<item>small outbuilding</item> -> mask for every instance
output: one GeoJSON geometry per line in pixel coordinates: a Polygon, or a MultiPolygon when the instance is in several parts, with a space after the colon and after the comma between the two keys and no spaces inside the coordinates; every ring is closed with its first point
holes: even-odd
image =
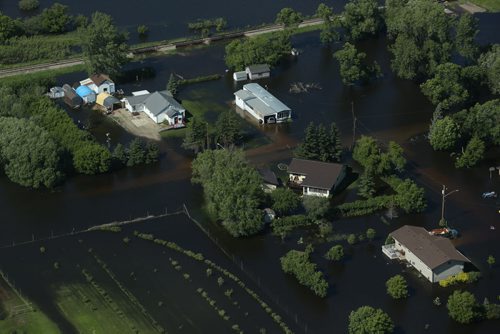
{"type": "Polygon", "coordinates": [[[239,81],[244,81],[248,79],[247,73],[248,72],[244,71],[233,72],[233,80],[238,82],[239,81]]]}
{"type": "Polygon", "coordinates": [[[103,107],[108,111],[112,111],[116,109],[118,109],[122,107],[122,105],[121,101],[107,93],[101,93],[97,95],[96,102],[99,105],[103,107]]]}
{"type": "Polygon", "coordinates": [[[50,88],[50,89],[47,95],[50,97],[48,98],[55,99],[64,97],[64,91],[62,87],[57,86],[50,88]]]}
{"type": "Polygon", "coordinates": [[[102,74],[95,74],[84,80],[80,81],[80,85],[87,86],[97,94],[104,93],[112,94],[116,92],[115,84],[108,75],[102,74]]]}
{"type": "Polygon", "coordinates": [[[274,172],[267,168],[261,168],[263,169],[258,169],[258,171],[262,179],[262,187],[265,192],[271,192],[276,189],[279,185],[279,181],[274,172]]]}
{"type": "Polygon", "coordinates": [[[94,103],[96,100],[96,95],[94,91],[92,90],[87,86],[78,86],[80,87],[76,88],[76,93],[82,98],[85,103],[94,103]]]}
{"type": "Polygon", "coordinates": [[[270,69],[269,65],[265,64],[257,64],[255,65],[251,65],[246,67],[245,72],[247,73],[249,80],[253,80],[270,77],[270,69]]]}
{"type": "Polygon", "coordinates": [[[74,109],[80,108],[83,103],[82,99],[76,92],[72,87],[67,84],[64,84],[62,88],[64,92],[64,102],[69,106],[74,109]]]}

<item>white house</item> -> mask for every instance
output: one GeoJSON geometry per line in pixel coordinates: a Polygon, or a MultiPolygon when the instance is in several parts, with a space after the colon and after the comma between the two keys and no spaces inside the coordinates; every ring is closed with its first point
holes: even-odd
{"type": "Polygon", "coordinates": [[[149,91],[132,92],[133,96],[127,97],[122,100],[125,104],[125,108],[131,112],[144,112],[156,123],[161,123],[166,121],[173,126],[184,126],[185,114],[185,109],[166,91],[157,91],[153,93],[149,93],[149,91]]]}
{"type": "Polygon", "coordinates": [[[80,81],[80,85],[87,86],[97,94],[104,93],[112,94],[115,93],[115,83],[107,75],[103,74],[95,74],[84,80],[80,81]]]}
{"type": "Polygon", "coordinates": [[[258,64],[256,65],[251,65],[246,67],[245,71],[248,76],[249,80],[253,80],[270,77],[270,69],[269,65],[265,64],[258,64]]]}
{"type": "Polygon", "coordinates": [[[453,245],[449,239],[432,235],[422,227],[406,225],[388,234],[394,239],[394,244],[386,245],[382,247],[383,252],[391,259],[398,258],[404,260],[418,271],[428,280],[433,283],[438,282],[451,276],[462,272],[465,264],[471,261],[457,250],[453,245]]]}
{"type": "Polygon", "coordinates": [[[334,189],[338,186],[345,176],[345,165],[334,163],[329,163],[325,162],[293,158],[286,171],[289,173],[289,184],[293,187],[301,187],[304,195],[323,197],[329,197],[334,189]]]}
{"type": "Polygon", "coordinates": [[[291,118],[291,109],[280,101],[258,84],[254,83],[243,85],[244,88],[234,93],[235,97],[235,102],[238,107],[246,111],[251,115],[258,120],[260,124],[283,122],[291,118]]]}

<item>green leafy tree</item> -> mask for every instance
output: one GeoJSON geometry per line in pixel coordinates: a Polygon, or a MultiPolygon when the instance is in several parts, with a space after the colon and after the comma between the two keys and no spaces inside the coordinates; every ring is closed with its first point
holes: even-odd
{"type": "Polygon", "coordinates": [[[349,245],[353,245],[357,243],[357,238],[355,234],[349,234],[347,238],[347,241],[349,245]]]}
{"type": "Polygon", "coordinates": [[[364,167],[366,173],[375,176],[392,173],[394,171],[403,171],[407,160],[403,157],[403,150],[401,146],[391,140],[388,145],[387,152],[383,152],[377,141],[373,138],[368,136],[363,136],[357,141],[353,151],[353,159],[355,160],[364,167]]]}
{"type": "Polygon", "coordinates": [[[359,82],[366,82],[372,75],[376,76],[380,75],[380,66],[375,62],[369,67],[365,63],[366,54],[362,52],[358,52],[354,45],[349,43],[345,43],[342,49],[334,53],[334,56],[340,64],[340,74],[345,85],[353,85],[359,82]]]}
{"type": "Polygon", "coordinates": [[[8,16],[3,14],[4,13],[0,12],[0,42],[4,42],[14,35],[16,31],[16,25],[15,20],[14,20],[8,16]]]}
{"type": "Polygon", "coordinates": [[[422,93],[427,96],[434,105],[440,105],[442,109],[449,109],[462,104],[467,101],[469,97],[469,93],[463,83],[462,68],[458,65],[451,63],[446,63],[437,66],[434,76],[421,85],[422,93]]]}
{"type": "Polygon", "coordinates": [[[472,61],[476,60],[479,52],[479,48],[475,42],[475,38],[478,32],[478,19],[468,13],[463,13],[458,20],[456,26],[455,47],[459,53],[461,55],[467,59],[472,61]]]}
{"type": "Polygon", "coordinates": [[[126,43],[127,38],[125,34],[118,31],[113,22],[111,16],[96,11],[92,16],[91,22],[87,27],[79,29],[79,34],[86,67],[89,75],[102,73],[112,75],[116,75],[119,71],[122,65],[127,62],[127,57],[128,47],[126,43]]]}
{"type": "Polygon", "coordinates": [[[171,73],[166,87],[167,91],[171,93],[174,98],[178,93],[178,91],[180,86],[180,82],[175,74],[171,73]]]}
{"type": "Polygon", "coordinates": [[[397,193],[396,198],[397,205],[401,208],[408,213],[414,213],[423,212],[427,206],[427,202],[425,198],[425,192],[423,188],[418,186],[413,180],[407,179],[402,180],[396,177],[389,177],[384,179],[393,189],[397,193]]]}
{"type": "Polygon", "coordinates": [[[435,1],[425,0],[404,1],[400,0],[386,0],[385,20],[388,34],[393,42],[389,49],[393,55],[392,68],[399,77],[406,79],[411,79],[427,77],[433,73],[438,65],[449,61],[453,47],[453,43],[450,34],[452,23],[451,19],[445,14],[441,5],[435,1]]]}
{"type": "Polygon", "coordinates": [[[478,103],[469,109],[460,111],[452,116],[454,120],[460,128],[460,133],[462,137],[477,137],[486,142],[490,142],[496,145],[500,145],[500,99],[496,99],[480,104],[478,103]]]}
{"type": "Polygon", "coordinates": [[[369,241],[371,241],[376,237],[376,233],[375,229],[371,228],[368,228],[366,232],[366,236],[369,241]]]}
{"type": "Polygon", "coordinates": [[[237,237],[251,235],[260,231],[263,227],[262,213],[259,207],[263,197],[263,193],[260,176],[255,169],[249,166],[241,150],[207,150],[198,154],[192,165],[192,182],[202,185],[209,212],[216,216],[231,235],[237,237]]]}
{"type": "Polygon", "coordinates": [[[349,316],[349,327],[348,325],[349,334],[370,334],[374,333],[381,334],[386,334],[394,332],[394,327],[393,323],[391,319],[385,312],[380,309],[376,309],[372,307],[368,306],[361,306],[356,310],[351,312],[349,316]]]}
{"type": "Polygon", "coordinates": [[[333,12],[333,8],[328,6],[323,3],[320,3],[317,8],[316,15],[324,21],[324,23],[320,33],[320,39],[323,44],[328,44],[340,40],[340,35],[336,28],[339,26],[339,21],[333,12]]]}
{"type": "Polygon", "coordinates": [[[243,69],[247,66],[254,64],[264,63],[274,67],[284,56],[289,55],[291,49],[290,36],[287,31],[269,35],[264,35],[246,39],[237,39],[228,44],[225,49],[225,61],[227,66],[234,70],[239,70],[243,69]]]}
{"type": "Polygon", "coordinates": [[[242,138],[241,123],[241,119],[235,112],[230,110],[226,110],[219,114],[215,127],[215,138],[218,143],[226,147],[237,144],[242,138]]]}
{"type": "Polygon", "coordinates": [[[331,162],[335,161],[338,162],[341,160],[342,150],[342,145],[341,141],[340,132],[336,124],[331,122],[329,134],[329,139],[327,159],[326,161],[331,162]]]}
{"type": "Polygon", "coordinates": [[[113,151],[112,155],[113,159],[119,163],[121,165],[126,165],[128,160],[128,155],[124,146],[120,143],[119,142],[113,151]]]}
{"type": "Polygon", "coordinates": [[[142,164],[144,163],[146,158],[145,154],[144,143],[141,139],[135,138],[130,142],[128,152],[128,157],[127,166],[133,166],[137,165],[142,164]]]}
{"type": "Polygon", "coordinates": [[[472,322],[479,318],[480,314],[479,306],[477,301],[474,295],[469,292],[465,291],[455,290],[452,295],[448,298],[447,305],[448,312],[450,317],[456,321],[463,324],[467,324],[472,322]]]}
{"type": "Polygon", "coordinates": [[[395,275],[386,281],[386,284],[387,292],[392,298],[397,299],[403,299],[408,297],[408,288],[407,283],[403,276],[399,275],[395,275]]]}
{"type": "Polygon", "coordinates": [[[333,246],[326,252],[324,256],[327,260],[334,261],[341,261],[344,257],[344,249],[342,245],[337,245],[333,246]]]}
{"type": "Polygon", "coordinates": [[[87,16],[83,15],[79,14],[81,15],[76,15],[73,19],[74,26],[78,29],[79,28],[83,28],[87,26],[89,22],[89,18],[87,16]]]}
{"type": "Polygon", "coordinates": [[[277,24],[283,24],[285,27],[296,26],[302,22],[302,14],[288,7],[284,7],[286,8],[281,9],[279,13],[277,14],[276,21],[277,24]]]}
{"type": "Polygon", "coordinates": [[[485,145],[484,141],[474,135],[468,143],[465,149],[460,156],[456,159],[455,166],[458,168],[470,168],[474,166],[481,160],[484,158],[485,149],[485,145]]]}
{"type": "Polygon", "coordinates": [[[299,283],[308,287],[317,295],[321,297],[326,297],[327,293],[328,285],[327,281],[323,278],[323,274],[319,271],[316,270],[316,264],[312,263],[309,258],[313,248],[309,245],[305,251],[291,250],[280,259],[282,270],[286,273],[291,273],[296,277],[299,283]]]}
{"type": "Polygon", "coordinates": [[[26,187],[37,188],[43,187],[51,188],[59,181],[64,177],[59,169],[59,148],[49,135],[49,133],[34,123],[30,121],[23,119],[0,117],[0,167],[11,181],[26,187]]]}
{"type": "Polygon", "coordinates": [[[493,255],[489,255],[487,259],[487,262],[490,268],[491,268],[495,265],[496,261],[495,257],[493,255]]]}
{"type": "Polygon", "coordinates": [[[456,123],[450,116],[446,116],[443,118],[438,118],[433,120],[430,127],[429,135],[429,139],[430,143],[434,150],[445,150],[452,149],[456,144],[460,136],[458,125],[456,123]]]}
{"type": "Polygon", "coordinates": [[[500,304],[490,303],[486,297],[483,303],[483,307],[484,317],[489,320],[500,319],[500,304]]]}
{"type": "MultiPolygon", "coordinates": [[[[500,44],[494,44],[488,52],[482,54],[479,59],[479,64],[480,66],[486,74],[488,85],[491,91],[496,94],[500,94],[500,44]]],[[[0,40],[2,35],[1,30],[1,22],[0,25],[0,40]]]]}
{"type": "Polygon", "coordinates": [[[37,0],[20,0],[18,3],[19,9],[26,11],[30,11],[38,8],[39,6],[39,1],[37,0]]]}
{"type": "Polygon", "coordinates": [[[317,220],[325,217],[328,212],[330,208],[330,203],[329,199],[324,197],[310,196],[303,196],[303,205],[309,217],[314,220],[317,220]]]}
{"type": "Polygon", "coordinates": [[[189,150],[193,150],[196,153],[204,148],[207,144],[206,142],[207,138],[208,126],[206,122],[199,121],[197,117],[193,117],[188,124],[188,128],[185,137],[183,141],[182,147],[189,150]]]}
{"type": "Polygon", "coordinates": [[[93,142],[87,142],[85,145],[77,149],[74,153],[73,160],[73,164],[77,172],[84,174],[92,175],[109,171],[111,164],[111,154],[108,149],[97,143],[93,142]]]}
{"type": "Polygon", "coordinates": [[[270,194],[272,202],[272,209],[280,216],[284,215],[288,215],[292,213],[298,209],[300,205],[300,197],[294,192],[290,189],[286,188],[278,188],[270,194]]]}
{"type": "Polygon", "coordinates": [[[378,2],[375,0],[351,0],[344,6],[342,25],[346,32],[346,35],[349,40],[354,41],[376,35],[380,31],[383,26],[383,22],[378,2]]]}
{"type": "Polygon", "coordinates": [[[150,141],[148,142],[147,142],[144,148],[145,152],[145,163],[148,164],[153,163],[158,161],[160,153],[158,145],[155,143],[150,141]]]}
{"type": "Polygon", "coordinates": [[[44,9],[40,15],[43,30],[49,33],[61,33],[67,31],[69,25],[72,19],[72,18],[68,13],[68,6],[57,3],[54,3],[51,7],[44,9]]]}
{"type": "Polygon", "coordinates": [[[359,177],[358,182],[358,195],[365,198],[371,198],[375,193],[375,183],[373,179],[373,176],[368,173],[365,172],[359,177]]]}

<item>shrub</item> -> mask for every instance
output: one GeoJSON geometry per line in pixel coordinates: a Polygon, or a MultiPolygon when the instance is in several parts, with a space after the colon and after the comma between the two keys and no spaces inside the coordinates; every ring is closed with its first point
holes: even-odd
{"type": "Polygon", "coordinates": [[[149,32],[149,28],[145,25],[140,25],[137,27],[137,31],[140,36],[145,36],[149,32]]]}
{"type": "Polygon", "coordinates": [[[39,7],[39,1],[37,0],[20,0],[18,3],[19,9],[26,11],[28,11],[36,9],[39,7]]]}
{"type": "Polygon", "coordinates": [[[357,238],[355,234],[349,234],[349,237],[348,235],[347,240],[348,244],[353,245],[357,243],[357,238]]]}
{"type": "Polygon", "coordinates": [[[376,231],[372,228],[368,228],[366,232],[366,236],[370,241],[374,239],[376,235],[376,231]]]}
{"type": "Polygon", "coordinates": [[[403,299],[407,297],[408,295],[408,289],[406,280],[400,275],[396,275],[387,280],[386,284],[387,292],[392,298],[397,299],[403,299]]]}
{"type": "Polygon", "coordinates": [[[450,317],[456,321],[460,323],[467,324],[472,322],[480,317],[479,306],[474,295],[469,292],[465,291],[456,290],[449,298],[447,303],[447,307],[450,317]]]}
{"type": "Polygon", "coordinates": [[[460,283],[471,283],[476,281],[481,277],[481,273],[479,272],[462,272],[455,275],[450,276],[447,278],[440,281],[439,280],[439,284],[441,287],[445,287],[453,285],[460,283]]]}
{"type": "Polygon", "coordinates": [[[356,310],[351,312],[349,316],[349,334],[361,334],[370,333],[385,334],[392,333],[394,329],[393,323],[390,317],[384,312],[380,309],[376,309],[372,307],[368,306],[362,306],[356,310]]]}
{"type": "Polygon", "coordinates": [[[40,246],[40,253],[43,253],[41,254],[45,253],[46,249],[44,246],[40,246]]]}
{"type": "Polygon", "coordinates": [[[339,261],[343,259],[344,255],[344,249],[342,245],[336,245],[332,247],[331,247],[324,256],[327,260],[335,261],[339,261]]]}

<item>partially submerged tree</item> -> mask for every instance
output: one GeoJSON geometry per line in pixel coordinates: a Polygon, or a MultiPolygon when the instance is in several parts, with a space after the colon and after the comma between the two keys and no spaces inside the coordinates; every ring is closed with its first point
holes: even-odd
{"type": "Polygon", "coordinates": [[[385,312],[380,309],[376,309],[372,307],[368,306],[362,306],[356,310],[351,312],[349,316],[349,325],[348,329],[350,334],[367,334],[369,333],[386,334],[392,333],[394,330],[394,325],[391,319],[385,312]]]}
{"type": "Polygon", "coordinates": [[[344,6],[342,25],[346,33],[347,39],[354,41],[369,37],[374,36],[380,31],[383,26],[383,22],[381,13],[378,2],[375,0],[351,0],[344,6]]]}
{"type": "MultiPolygon", "coordinates": [[[[492,92],[496,94],[500,94],[500,44],[494,44],[488,52],[482,54],[479,59],[479,64],[483,70],[486,74],[487,79],[489,87],[492,92]]],[[[1,37],[1,31],[0,34],[1,37]]]]}
{"type": "Polygon", "coordinates": [[[302,23],[302,14],[288,7],[285,7],[280,10],[276,17],[276,23],[278,24],[282,24],[286,27],[296,26],[300,24],[301,21],[302,23]]]}
{"type": "Polygon", "coordinates": [[[467,144],[464,151],[460,154],[455,163],[456,168],[470,168],[474,166],[481,160],[484,158],[485,149],[485,145],[484,141],[474,135],[467,144]]]}
{"type": "Polygon", "coordinates": [[[366,54],[362,52],[358,52],[355,46],[349,43],[345,43],[342,49],[334,53],[334,56],[340,64],[340,74],[345,85],[353,85],[357,83],[364,83],[371,77],[377,77],[381,75],[380,66],[375,62],[369,66],[365,62],[366,54]]]}
{"type": "Polygon", "coordinates": [[[286,188],[278,188],[273,191],[270,195],[272,202],[272,209],[280,216],[284,215],[288,215],[292,213],[298,209],[300,205],[300,197],[294,192],[290,189],[286,188]]]}
{"type": "Polygon", "coordinates": [[[465,291],[456,290],[448,299],[447,303],[447,307],[450,317],[456,321],[460,323],[467,324],[472,322],[480,317],[480,312],[479,305],[474,295],[469,292],[465,291]]]}
{"type": "Polygon", "coordinates": [[[399,275],[395,275],[386,281],[386,284],[387,292],[392,298],[397,299],[403,299],[407,297],[408,297],[408,290],[407,283],[403,276],[399,275]]]}
{"type": "Polygon", "coordinates": [[[339,25],[339,20],[333,11],[333,8],[328,6],[323,3],[321,3],[317,6],[316,15],[324,21],[323,26],[320,33],[320,39],[323,44],[327,44],[338,41],[340,39],[340,35],[337,29],[339,25]]]}

